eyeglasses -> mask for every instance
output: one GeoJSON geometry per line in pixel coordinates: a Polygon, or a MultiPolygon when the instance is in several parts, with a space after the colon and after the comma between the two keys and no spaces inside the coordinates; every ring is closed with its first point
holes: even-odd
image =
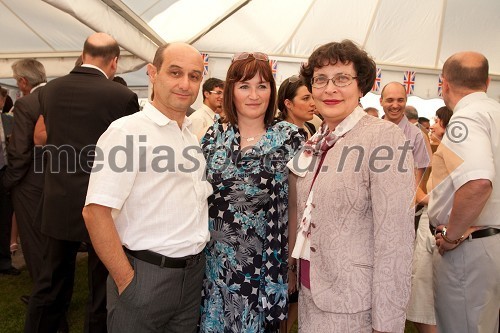
{"type": "Polygon", "coordinates": [[[350,85],[357,76],[355,77],[349,74],[340,73],[333,76],[335,77],[329,78],[324,75],[320,75],[316,76],[311,79],[311,83],[312,87],[317,88],[324,88],[328,83],[331,80],[334,85],[338,87],[344,87],[350,85]]]}
{"type": "Polygon", "coordinates": [[[222,89],[221,91],[209,91],[210,94],[220,95],[224,94],[223,93],[222,89]]]}
{"type": "Polygon", "coordinates": [[[250,57],[250,56],[256,59],[256,60],[267,61],[265,62],[269,61],[269,59],[268,55],[265,54],[260,52],[248,53],[250,52],[241,52],[243,53],[238,53],[234,55],[231,62],[242,60],[244,60],[250,57]]]}

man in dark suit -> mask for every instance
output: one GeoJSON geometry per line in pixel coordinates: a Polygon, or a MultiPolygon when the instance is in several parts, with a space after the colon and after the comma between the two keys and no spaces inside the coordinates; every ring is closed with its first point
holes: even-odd
{"type": "Polygon", "coordinates": [[[22,59],[12,64],[13,75],[24,97],[17,100],[14,106],[14,125],[7,150],[8,156],[8,166],[2,179],[3,186],[11,192],[12,201],[18,226],[23,253],[27,268],[33,280],[36,280],[39,275],[43,261],[42,255],[43,245],[43,237],[39,229],[34,227],[35,213],[39,204],[43,187],[43,173],[35,173],[35,165],[42,165],[42,147],[34,147],[33,138],[34,128],[40,113],[40,108],[38,97],[40,89],[47,82],[44,66],[38,61],[34,59],[22,59]]]}
{"type": "MultiPolygon", "coordinates": [[[[60,318],[66,309],[65,295],[73,288],[76,254],[81,241],[90,241],[81,213],[84,205],[90,172],[94,159],[94,151],[96,142],[112,121],[135,112],[139,110],[137,95],[124,86],[111,81],[116,71],[119,54],[119,46],[111,36],[103,33],[94,33],[85,42],[83,52],[83,65],[75,67],[70,74],[49,82],[42,90],[39,96],[41,111],[45,121],[47,139],[44,155],[46,160],[45,169],[45,186],[39,215],[42,233],[47,236],[44,251],[44,266],[30,299],[25,328],[25,332],[55,332],[60,318]]],[[[107,271],[89,243],[88,265],[89,291],[84,331],[95,333],[106,332],[106,285],[107,271]]]]}
{"type": "MultiPolygon", "coordinates": [[[[19,275],[20,271],[16,268],[12,266],[12,263],[10,249],[10,237],[12,221],[12,214],[13,210],[10,195],[7,190],[2,186],[0,186],[0,275],[19,275]]],[[[7,139],[10,134],[11,128],[12,117],[2,113],[0,117],[0,178],[2,177],[6,169],[7,161],[6,146],[7,148],[7,139]]]]}

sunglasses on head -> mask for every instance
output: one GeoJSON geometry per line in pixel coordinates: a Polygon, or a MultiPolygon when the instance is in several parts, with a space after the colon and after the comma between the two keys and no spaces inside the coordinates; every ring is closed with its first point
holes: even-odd
{"type": "Polygon", "coordinates": [[[269,61],[269,59],[268,55],[265,54],[260,52],[255,52],[251,53],[247,52],[242,52],[234,55],[232,59],[232,62],[242,60],[249,59],[247,58],[252,57],[256,59],[257,60],[265,61],[269,61]]]}

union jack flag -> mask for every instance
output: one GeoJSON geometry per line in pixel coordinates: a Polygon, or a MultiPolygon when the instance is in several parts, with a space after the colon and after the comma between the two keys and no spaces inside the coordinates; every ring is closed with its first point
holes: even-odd
{"type": "Polygon", "coordinates": [[[276,60],[270,59],[269,62],[272,72],[274,78],[276,79],[277,73],[278,61],[276,60]]]}
{"type": "Polygon", "coordinates": [[[381,87],[381,70],[380,68],[376,68],[376,77],[373,86],[371,90],[373,92],[379,92],[381,87]]]}
{"type": "Polygon", "coordinates": [[[405,85],[407,95],[413,95],[415,86],[415,71],[405,71],[404,76],[404,87],[405,85]]]}
{"type": "Polygon", "coordinates": [[[442,89],[443,79],[442,74],[439,74],[438,83],[438,96],[442,97],[442,89]]]}
{"type": "Polygon", "coordinates": [[[203,65],[204,67],[203,72],[203,76],[207,76],[208,75],[209,65],[209,55],[206,53],[200,53],[203,60],[203,65]]]}

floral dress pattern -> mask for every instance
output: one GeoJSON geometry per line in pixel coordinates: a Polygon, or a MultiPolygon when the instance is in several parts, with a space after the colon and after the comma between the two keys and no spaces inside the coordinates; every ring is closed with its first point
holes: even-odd
{"type": "Polygon", "coordinates": [[[237,126],[228,125],[225,131],[220,121],[209,129],[202,141],[202,146],[207,162],[207,180],[212,184],[214,192],[209,198],[209,227],[212,237],[205,249],[207,263],[203,287],[200,332],[264,332],[279,325],[279,321],[285,319],[288,309],[287,299],[288,219],[288,171],[286,164],[302,146],[303,138],[296,126],[283,121],[277,121],[268,127],[266,132],[253,147],[240,148],[240,136],[237,126]]]}

